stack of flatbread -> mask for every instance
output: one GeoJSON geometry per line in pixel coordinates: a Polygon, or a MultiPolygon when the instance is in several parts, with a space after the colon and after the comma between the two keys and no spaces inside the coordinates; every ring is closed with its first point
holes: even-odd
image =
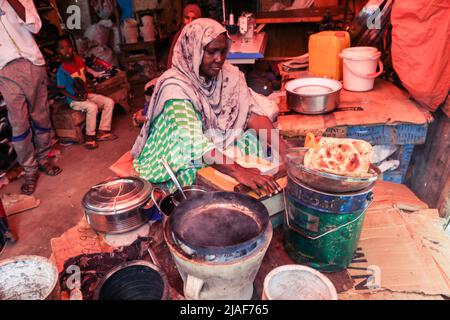
{"type": "Polygon", "coordinates": [[[345,176],[367,178],[373,176],[369,172],[372,150],[372,146],[367,142],[362,140],[324,137],[316,138],[313,134],[308,133],[305,143],[305,147],[309,148],[308,152],[305,154],[304,163],[306,167],[325,172],[345,176]]]}

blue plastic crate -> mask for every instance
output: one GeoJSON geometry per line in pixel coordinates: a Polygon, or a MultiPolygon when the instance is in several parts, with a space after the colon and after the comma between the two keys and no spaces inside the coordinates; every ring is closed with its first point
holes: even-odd
{"type": "Polygon", "coordinates": [[[394,145],[421,144],[425,143],[428,125],[401,124],[399,125],[389,125],[367,126],[348,126],[346,135],[348,138],[361,139],[369,142],[373,145],[389,145],[387,144],[394,145]]]}
{"type": "Polygon", "coordinates": [[[400,165],[396,170],[383,173],[383,180],[398,183],[402,183],[405,181],[405,177],[408,170],[414,149],[414,145],[401,145],[397,151],[387,159],[392,160],[400,160],[400,165]]]}
{"type": "Polygon", "coordinates": [[[405,178],[406,172],[399,171],[395,170],[396,171],[390,171],[383,173],[382,180],[385,181],[401,184],[403,183],[405,178]]]}

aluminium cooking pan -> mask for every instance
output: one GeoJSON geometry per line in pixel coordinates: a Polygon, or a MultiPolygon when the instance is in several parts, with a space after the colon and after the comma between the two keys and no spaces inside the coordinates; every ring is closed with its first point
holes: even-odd
{"type": "Polygon", "coordinates": [[[236,255],[237,252],[250,251],[257,247],[269,223],[269,214],[264,205],[250,196],[233,192],[210,192],[201,194],[194,198],[183,202],[177,206],[168,221],[168,229],[174,241],[188,254],[197,256],[220,255],[236,255]]]}

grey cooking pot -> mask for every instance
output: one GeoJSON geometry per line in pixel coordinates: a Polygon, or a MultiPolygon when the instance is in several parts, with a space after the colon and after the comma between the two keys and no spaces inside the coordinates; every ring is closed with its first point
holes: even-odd
{"type": "MultiPolygon", "coordinates": [[[[151,193],[151,197],[153,202],[157,207],[160,212],[162,217],[163,223],[167,223],[166,222],[168,218],[176,207],[185,200],[182,195],[180,191],[178,190],[173,193],[167,193],[160,189],[161,188],[154,187],[151,193]],[[156,200],[155,193],[157,192],[162,193],[162,198],[158,201],[156,200]]],[[[195,185],[187,186],[182,188],[187,198],[187,199],[191,199],[201,194],[212,191],[211,189],[203,186],[195,185]]]]}
{"type": "Polygon", "coordinates": [[[316,114],[322,114],[334,111],[339,106],[340,100],[340,92],[342,89],[342,84],[338,81],[332,79],[313,77],[309,77],[305,78],[301,78],[288,81],[285,86],[286,92],[287,105],[290,110],[300,113],[313,115],[316,114]]]}
{"type": "Polygon", "coordinates": [[[146,223],[148,219],[143,210],[151,198],[151,184],[147,181],[138,177],[124,177],[122,178],[115,178],[98,184],[92,187],[83,197],[82,204],[85,209],[85,213],[87,221],[94,230],[101,232],[113,234],[127,232],[139,227],[146,223]]]}

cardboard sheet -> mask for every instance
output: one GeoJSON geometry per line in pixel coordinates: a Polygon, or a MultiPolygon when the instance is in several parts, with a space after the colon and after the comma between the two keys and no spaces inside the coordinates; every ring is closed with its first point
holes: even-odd
{"type": "MultiPolygon", "coordinates": [[[[296,114],[281,116],[278,119],[278,127],[283,135],[292,137],[295,136],[303,136],[309,131],[317,132],[323,131],[329,128],[345,126],[376,125],[384,124],[391,125],[402,123],[422,125],[431,121],[431,116],[427,113],[418,108],[416,104],[409,99],[407,94],[389,82],[382,80],[377,80],[374,89],[368,92],[352,92],[344,90],[341,91],[341,102],[339,108],[356,107],[362,107],[362,111],[345,110],[340,110],[324,115],[308,115],[296,114]]],[[[280,98],[280,112],[287,111],[286,101],[285,96],[280,98]]]]}
{"type": "MultiPolygon", "coordinates": [[[[443,299],[443,295],[450,296],[450,236],[442,231],[442,222],[436,209],[430,209],[404,185],[379,181],[374,191],[374,200],[366,215],[357,251],[351,264],[347,270],[349,279],[340,290],[339,299],[443,299]]],[[[69,258],[83,253],[112,252],[113,248],[106,244],[101,236],[92,230],[83,217],[78,225],[68,230],[60,237],[51,240],[54,261],[61,273],[64,262],[69,258]]],[[[163,240],[160,225],[154,224],[151,228],[158,259],[169,273],[171,284],[171,299],[183,299],[173,288],[181,293],[182,283],[163,240]]],[[[283,236],[280,229],[280,238],[274,237],[271,245],[277,253],[266,255],[255,283],[256,288],[261,288],[265,275],[278,265],[293,263],[284,251],[282,243],[283,236]]]]}
{"type": "Polygon", "coordinates": [[[104,252],[111,252],[115,249],[108,245],[103,239],[103,237],[96,233],[89,225],[84,216],[83,219],[74,227],[68,230],[58,238],[51,238],[52,255],[53,255],[59,272],[63,271],[65,261],[81,254],[88,254],[104,252]]]}
{"type": "Polygon", "coordinates": [[[367,212],[355,257],[348,269],[349,273],[355,282],[354,288],[343,295],[343,299],[366,299],[369,293],[373,299],[390,297],[390,299],[410,297],[429,299],[441,299],[443,295],[450,296],[450,237],[446,236],[437,221],[438,215],[437,210],[427,208],[406,186],[380,181],[375,190],[374,202],[367,212]]]}
{"type": "Polygon", "coordinates": [[[133,166],[133,159],[131,155],[131,151],[128,151],[115,162],[109,169],[114,172],[117,176],[123,177],[130,176],[136,176],[138,175],[133,166]]]}
{"type": "Polygon", "coordinates": [[[36,208],[40,205],[40,200],[36,198],[32,195],[14,194],[4,194],[0,196],[7,216],[10,216],[28,210],[36,208]]]}

